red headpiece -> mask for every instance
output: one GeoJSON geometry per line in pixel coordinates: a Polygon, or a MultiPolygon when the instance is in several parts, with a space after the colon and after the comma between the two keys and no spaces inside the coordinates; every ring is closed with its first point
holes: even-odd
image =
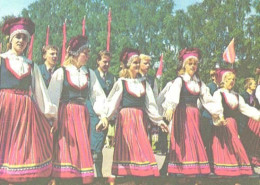
{"type": "Polygon", "coordinates": [[[76,56],[80,55],[79,54],[79,53],[88,48],[87,43],[87,37],[85,36],[80,35],[76,36],[72,38],[71,39],[69,42],[68,48],[69,46],[69,50],[68,52],[73,55],[76,56]]]}
{"type": "Polygon", "coordinates": [[[235,74],[235,70],[233,69],[216,69],[216,80],[219,85],[222,81],[223,82],[225,75],[231,72],[235,74]]]}
{"type": "Polygon", "coordinates": [[[29,38],[35,31],[35,24],[28,18],[19,17],[17,18],[11,18],[5,21],[4,26],[3,24],[2,30],[3,34],[8,35],[10,35],[10,41],[12,40],[13,36],[17,34],[18,33],[24,33],[29,38]]]}
{"type": "Polygon", "coordinates": [[[183,67],[185,63],[185,59],[186,60],[189,58],[197,58],[199,61],[200,57],[200,50],[197,48],[186,48],[182,50],[181,50],[179,54],[179,59],[183,67]]]}

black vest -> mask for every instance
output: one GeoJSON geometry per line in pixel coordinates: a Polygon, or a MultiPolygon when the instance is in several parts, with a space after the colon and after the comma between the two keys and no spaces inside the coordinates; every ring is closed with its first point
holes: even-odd
{"type": "Polygon", "coordinates": [[[88,91],[90,83],[90,75],[89,70],[87,74],[86,73],[88,80],[87,85],[81,88],[75,87],[72,86],[69,82],[68,78],[69,72],[63,67],[62,66],[64,73],[64,77],[62,93],[61,98],[61,102],[67,102],[72,100],[81,99],[82,99],[86,100],[89,96],[89,91],[88,91]]]}
{"type": "Polygon", "coordinates": [[[110,92],[114,84],[114,77],[115,79],[114,75],[108,72],[107,73],[105,79],[105,81],[102,77],[101,79],[100,72],[98,70],[97,68],[95,71],[95,73],[100,84],[104,92],[105,92],[105,93],[107,97],[110,92]]]}
{"type": "Polygon", "coordinates": [[[29,91],[29,87],[30,87],[32,82],[31,69],[33,67],[33,63],[31,66],[29,63],[29,68],[30,68],[28,73],[21,77],[17,77],[8,69],[10,69],[8,61],[8,59],[5,59],[1,58],[1,62],[0,79],[0,89],[15,89],[29,91]]]}
{"type": "MultiPolygon", "coordinates": [[[[200,95],[200,92],[196,94],[193,94],[187,89],[186,84],[182,77],[180,77],[182,80],[182,86],[180,94],[180,101],[179,103],[194,105],[196,108],[197,106],[197,101],[200,95]]],[[[199,82],[200,88],[201,86],[201,82],[199,82]]]]}
{"type": "MultiPolygon", "coordinates": [[[[141,108],[145,108],[145,96],[146,92],[145,92],[140,96],[142,97],[137,97],[134,95],[130,94],[130,92],[128,92],[127,87],[127,82],[124,80],[122,80],[123,90],[122,104],[121,102],[122,108],[131,107],[141,108]]],[[[143,81],[144,88],[146,89],[145,85],[145,81],[143,81]]]]}
{"type": "MultiPolygon", "coordinates": [[[[235,119],[240,115],[240,112],[238,108],[239,107],[239,103],[234,109],[230,108],[230,107],[226,101],[225,98],[224,93],[221,93],[222,99],[222,105],[224,110],[223,115],[224,113],[224,117],[225,119],[231,117],[235,119]]],[[[238,99],[238,103],[239,101],[239,97],[240,96],[236,95],[238,99]]]]}

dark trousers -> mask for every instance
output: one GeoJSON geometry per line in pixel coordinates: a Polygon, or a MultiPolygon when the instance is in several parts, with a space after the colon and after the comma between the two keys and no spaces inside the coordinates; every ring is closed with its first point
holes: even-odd
{"type": "Polygon", "coordinates": [[[92,154],[93,160],[95,167],[97,177],[103,177],[102,170],[103,156],[102,151],[100,152],[96,152],[92,150],[91,152],[92,154]]]}

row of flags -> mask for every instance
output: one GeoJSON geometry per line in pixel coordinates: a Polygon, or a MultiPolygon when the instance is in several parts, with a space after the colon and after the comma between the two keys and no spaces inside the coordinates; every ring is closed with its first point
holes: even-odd
{"type": "MultiPolygon", "coordinates": [[[[228,63],[233,64],[235,61],[235,57],[236,57],[235,53],[234,38],[233,38],[225,50],[223,54],[223,60],[228,63]]],[[[107,51],[110,51],[110,45],[111,25],[112,17],[111,12],[111,8],[109,8],[108,16],[107,29],[107,48],[106,46],[107,51]]],[[[63,38],[62,47],[61,66],[63,63],[65,58],[66,52],[66,40],[67,42],[66,33],[66,18],[65,21],[63,24],[63,38]]],[[[160,57],[160,61],[159,66],[156,73],[156,78],[158,78],[158,79],[162,76],[163,70],[163,52],[160,57]]],[[[29,47],[28,52],[28,56],[27,56],[31,61],[32,59],[33,51],[34,33],[31,38],[29,47]]],[[[45,45],[48,45],[49,43],[50,27],[48,24],[46,31],[46,40],[45,45]]],[[[85,29],[86,17],[85,15],[82,21],[82,35],[85,36],[85,29]]],[[[2,43],[0,43],[0,54],[2,51],[2,43]]]]}

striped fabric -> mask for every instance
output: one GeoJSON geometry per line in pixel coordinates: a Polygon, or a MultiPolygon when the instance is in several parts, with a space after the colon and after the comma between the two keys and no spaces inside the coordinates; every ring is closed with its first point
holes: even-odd
{"type": "Polygon", "coordinates": [[[89,122],[89,114],[86,106],[82,105],[74,104],[70,103],[66,104],[62,103],[59,108],[59,112],[58,135],[54,144],[53,165],[53,177],[66,178],[81,178],[85,184],[85,182],[92,182],[94,174],[93,169],[93,164],[91,152],[90,147],[89,137],[90,133],[89,122]]]}
{"type": "Polygon", "coordinates": [[[223,54],[223,60],[227,62],[228,63],[234,64],[233,63],[235,62],[235,58],[236,56],[235,51],[234,38],[233,38],[225,50],[223,54]]]}
{"type": "Polygon", "coordinates": [[[144,125],[143,120],[143,112],[141,109],[131,108],[123,108],[120,112],[118,116],[118,122],[115,137],[115,147],[113,159],[112,170],[112,175],[123,176],[159,176],[159,173],[157,164],[150,144],[148,138],[144,125]]]}
{"type": "Polygon", "coordinates": [[[199,174],[206,174],[210,173],[210,169],[208,160],[205,149],[199,130],[199,110],[194,107],[186,107],[186,114],[187,116],[185,126],[185,134],[182,133],[180,143],[175,140],[174,131],[175,126],[174,125],[174,119],[171,133],[171,143],[169,152],[169,156],[168,173],[171,174],[184,174],[188,175],[199,174]]]}
{"type": "Polygon", "coordinates": [[[11,90],[0,90],[0,158],[0,178],[10,182],[21,182],[40,177],[46,177],[50,176],[52,168],[51,162],[52,152],[52,142],[50,134],[50,126],[48,122],[37,106],[32,100],[28,92],[20,91],[15,92],[11,90]]]}
{"type": "Polygon", "coordinates": [[[245,148],[253,166],[260,168],[260,122],[258,122],[250,118],[249,117],[248,125],[241,136],[241,138],[243,142],[245,148]]]}
{"type": "Polygon", "coordinates": [[[217,175],[228,176],[251,175],[252,175],[252,171],[249,160],[247,156],[246,152],[239,138],[237,128],[237,124],[234,118],[227,118],[227,125],[225,126],[218,126],[220,127],[215,126],[213,129],[213,140],[212,149],[214,165],[214,173],[217,175]]]}

